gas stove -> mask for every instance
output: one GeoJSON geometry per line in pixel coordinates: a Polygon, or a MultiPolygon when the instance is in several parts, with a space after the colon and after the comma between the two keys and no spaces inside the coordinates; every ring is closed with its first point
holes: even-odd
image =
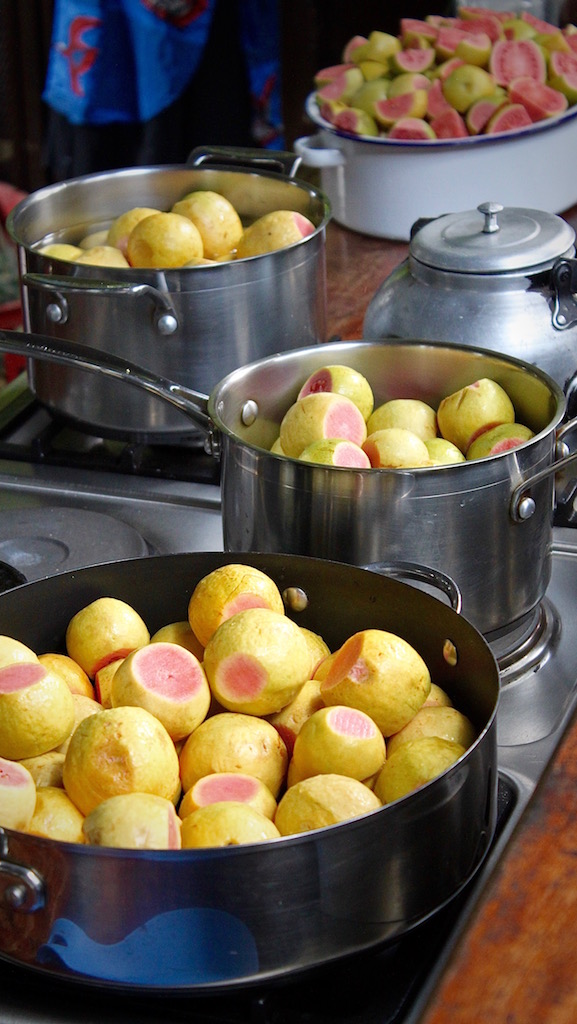
{"type": "MultiPolygon", "coordinates": [[[[416,1024],[501,855],[550,762],[577,705],[577,636],[573,627],[577,590],[577,550],[572,485],[568,482],[554,534],[552,579],[540,606],[491,645],[500,668],[502,687],[497,726],[499,781],[498,826],[490,852],[472,881],[447,906],[396,942],[270,986],[228,991],[221,996],[153,995],[67,983],[0,959],[0,1020],[10,1024],[74,1024],[78,1021],[134,1024],[209,1024],[416,1024]]],[[[29,580],[98,562],[169,553],[223,549],[218,468],[194,440],[175,446],[136,445],[93,438],[55,422],[32,398],[20,377],[0,394],[0,560],[11,564],[29,580]]]]}

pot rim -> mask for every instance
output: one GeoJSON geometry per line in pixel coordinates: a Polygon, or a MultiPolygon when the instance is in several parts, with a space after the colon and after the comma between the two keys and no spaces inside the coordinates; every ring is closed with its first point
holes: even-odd
{"type": "MultiPolygon", "coordinates": [[[[54,844],[78,856],[129,859],[135,856],[140,860],[160,860],[185,864],[189,862],[223,856],[239,857],[255,851],[267,850],[266,856],[273,856],[278,845],[305,846],[316,841],[318,837],[366,827],[369,820],[384,813],[398,814],[403,808],[427,799],[427,795],[440,781],[455,775],[494,729],[501,696],[501,683],[498,665],[489,643],[476,627],[451,607],[429,593],[418,591],[418,599],[435,608],[449,622],[459,622],[459,630],[469,634],[466,640],[483,648],[487,663],[484,676],[491,666],[493,691],[491,712],[473,742],[457,760],[440,774],[414,791],[392,802],[350,819],[305,832],[274,838],[262,843],[246,843],[236,846],[168,850],[117,848],[85,845],[52,839],[0,826],[0,861],[3,855],[2,835],[52,848],[54,844]]],[[[250,564],[255,560],[263,569],[278,556],[271,554],[224,552],[219,551],[142,557],[115,561],[100,567],[120,573],[124,568],[137,572],[140,566],[153,570],[152,562],[157,566],[160,560],[167,566],[182,559],[217,565],[233,561],[241,561],[250,564]]],[[[54,577],[48,577],[18,585],[0,595],[0,610],[3,603],[18,599],[20,594],[53,590],[55,579],[65,589],[67,580],[73,581],[80,597],[83,592],[83,580],[90,581],[98,572],[99,566],[87,566],[79,570],[71,570],[54,577]]],[[[314,568],[317,563],[320,573],[345,572],[352,577],[368,573],[363,567],[343,564],[337,560],[290,554],[281,556],[295,564],[297,575],[299,566],[314,568]]],[[[368,572],[373,583],[380,576],[383,587],[406,594],[417,589],[402,580],[386,574],[368,572]]],[[[269,566],[266,570],[274,576],[275,570],[269,566]]],[[[438,625],[440,631],[446,626],[444,621],[438,625]]]]}
{"type": "MultiPolygon", "coordinates": [[[[118,275],[120,280],[134,277],[135,272],[141,275],[174,275],[183,272],[208,272],[224,271],[232,265],[242,265],[269,257],[277,257],[285,251],[292,251],[323,232],[331,218],[332,210],[330,201],[325,193],[315,185],[295,176],[291,177],[260,168],[236,167],[227,164],[191,166],[184,164],[153,165],[127,167],[87,174],[44,186],[30,193],[12,208],[6,219],[6,230],[13,242],[27,252],[37,257],[42,257],[36,246],[46,238],[47,233],[31,242],[24,241],[19,225],[21,221],[29,218],[36,209],[70,188],[95,189],[101,183],[113,180],[123,184],[148,177],[154,180],[176,174],[205,175],[225,174],[272,181],[304,194],[319,207],[314,220],[316,231],[284,248],[255,256],[208,265],[168,268],[101,267],[84,264],[79,268],[86,277],[93,276],[95,272],[118,275]]],[[[43,257],[47,261],[64,268],[77,267],[72,261],[43,257]]],[[[91,223],[106,226],[119,214],[115,213],[112,217],[105,216],[91,223]]],[[[78,220],[82,219],[83,212],[79,211],[78,220]]]]}
{"type": "Polygon", "coordinates": [[[321,345],[292,350],[254,361],[241,367],[227,375],[217,384],[208,397],[207,406],[208,415],[220,433],[235,441],[240,441],[256,452],[314,471],[335,471],[363,475],[415,474],[419,477],[437,471],[472,472],[481,463],[510,458],[511,454],[537,445],[559,426],[565,414],[567,405],[563,390],[555,380],[537,366],[524,360],[481,347],[465,346],[425,339],[384,339],[380,341],[367,341],[361,340],[330,342],[321,345]],[[268,365],[290,365],[303,357],[311,357],[320,367],[339,361],[338,354],[350,351],[351,345],[359,352],[377,349],[386,346],[390,348],[413,349],[422,348],[446,352],[455,349],[461,354],[484,357],[498,361],[506,367],[518,368],[542,383],[548,388],[556,406],[556,414],[550,422],[531,438],[515,448],[486,458],[450,464],[423,467],[397,468],[354,468],[302,462],[296,458],[274,452],[269,452],[260,445],[242,437],[226,423],[219,412],[218,406],[226,389],[249,381],[254,372],[268,365]]]}

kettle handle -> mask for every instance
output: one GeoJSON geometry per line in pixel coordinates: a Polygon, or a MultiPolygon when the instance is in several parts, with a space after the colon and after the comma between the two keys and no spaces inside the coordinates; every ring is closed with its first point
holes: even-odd
{"type": "Polygon", "coordinates": [[[577,304],[575,297],[577,290],[577,260],[563,257],[555,261],[551,273],[551,282],[554,294],[554,305],[552,317],[552,323],[555,328],[561,331],[571,328],[577,324],[577,304]]]}

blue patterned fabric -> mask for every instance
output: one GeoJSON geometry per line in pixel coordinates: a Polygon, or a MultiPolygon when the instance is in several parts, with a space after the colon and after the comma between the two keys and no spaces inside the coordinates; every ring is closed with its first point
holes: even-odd
{"type": "MultiPolygon", "coordinates": [[[[217,0],[55,0],[52,39],[43,100],[75,125],[98,125],[145,122],[157,115],[178,98],[194,76],[207,41],[217,0]]],[[[282,125],[278,13],[276,0],[239,0],[240,45],[245,53],[255,121],[274,126],[282,125]]]]}

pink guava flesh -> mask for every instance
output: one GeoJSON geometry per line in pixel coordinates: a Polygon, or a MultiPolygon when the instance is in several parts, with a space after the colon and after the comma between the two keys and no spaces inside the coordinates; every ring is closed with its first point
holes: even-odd
{"type": "Polygon", "coordinates": [[[351,441],[360,446],[364,442],[366,431],[366,425],[361,413],[349,399],[337,402],[326,413],[324,424],[324,436],[328,438],[337,438],[351,441]]]}
{"type": "Polygon", "coordinates": [[[294,213],[294,221],[301,236],[306,237],[314,233],[315,228],[313,223],[303,215],[298,213],[294,213]]]}
{"type": "Polygon", "coordinates": [[[22,662],[6,666],[0,669],[0,694],[5,694],[25,689],[34,685],[42,680],[47,674],[46,668],[42,664],[33,662],[27,663],[22,662]]]}
{"type": "Polygon", "coordinates": [[[262,597],[257,594],[251,593],[242,593],[237,595],[224,605],[222,613],[222,622],[243,611],[255,608],[270,608],[269,603],[262,597]]]}
{"type": "Polygon", "coordinates": [[[305,383],[299,392],[298,401],[309,394],[319,393],[332,392],[332,373],[327,369],[321,369],[313,374],[305,383]]]}
{"type": "Polygon", "coordinates": [[[347,677],[358,683],[363,683],[368,679],[370,674],[365,660],[362,656],[362,637],[355,635],[347,640],[335,658],[325,678],[321,683],[321,692],[330,689],[347,677]]]}
{"type": "Polygon", "coordinates": [[[368,716],[352,708],[336,707],[330,712],[328,717],[331,726],[334,731],[340,735],[364,739],[372,738],[377,732],[377,727],[368,716]]]}
{"type": "Polygon", "coordinates": [[[264,668],[250,655],[238,652],[229,655],[219,665],[216,672],[216,678],[219,690],[225,695],[231,698],[243,700],[254,698],[263,692],[267,684],[268,676],[264,668]]]}
{"type": "Polygon", "coordinates": [[[181,838],[180,823],[175,811],[170,809],[168,811],[168,849],[181,849],[181,838]]]}
{"type": "Polygon", "coordinates": [[[204,684],[203,672],[195,656],[184,648],[174,644],[162,643],[155,643],[141,649],[134,657],[133,670],[140,683],[150,691],[169,698],[176,702],[181,702],[189,699],[195,695],[204,684]]]}
{"type": "Polygon", "coordinates": [[[6,787],[14,788],[27,787],[30,782],[30,776],[26,769],[16,762],[13,762],[4,758],[0,758],[0,787],[6,787]]]}
{"type": "Polygon", "coordinates": [[[511,450],[525,443],[526,438],[514,437],[506,438],[498,442],[493,446],[491,448],[489,454],[492,455],[497,454],[511,450]]]}
{"type": "Polygon", "coordinates": [[[258,791],[258,779],[230,773],[217,776],[206,776],[195,790],[196,797],[200,796],[204,805],[225,801],[248,802],[255,797],[258,791]]]}
{"type": "Polygon", "coordinates": [[[97,672],[104,668],[112,662],[126,658],[135,648],[120,648],[109,653],[101,658],[95,665],[92,672],[93,677],[96,676],[97,672]]]}

